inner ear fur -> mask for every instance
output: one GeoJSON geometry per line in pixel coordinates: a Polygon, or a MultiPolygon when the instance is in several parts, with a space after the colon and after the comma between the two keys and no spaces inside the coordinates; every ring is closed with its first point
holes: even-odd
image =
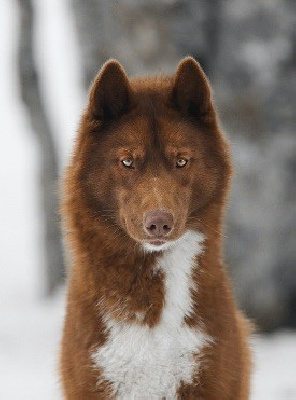
{"type": "Polygon", "coordinates": [[[89,100],[89,108],[92,114],[93,118],[105,121],[116,119],[129,110],[131,91],[129,80],[124,70],[119,62],[115,60],[110,60],[105,63],[96,77],[90,91],[89,100]]]}
{"type": "Polygon", "coordinates": [[[199,63],[191,57],[184,58],[178,66],[175,76],[173,90],[173,102],[183,115],[197,118],[201,118],[207,114],[211,107],[211,100],[212,96],[209,82],[199,63]]]}

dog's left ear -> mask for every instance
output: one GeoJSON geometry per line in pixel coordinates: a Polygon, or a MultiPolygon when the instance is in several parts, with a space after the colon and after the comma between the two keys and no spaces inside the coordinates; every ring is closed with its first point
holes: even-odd
{"type": "Polygon", "coordinates": [[[208,80],[199,63],[195,61],[192,57],[187,57],[181,61],[176,71],[173,89],[173,104],[179,109],[183,115],[197,118],[201,118],[207,114],[211,106],[211,89],[208,80]]]}
{"type": "Polygon", "coordinates": [[[128,110],[130,102],[131,90],[129,80],[124,70],[119,62],[115,60],[110,60],[105,63],[96,77],[90,91],[88,108],[90,111],[93,118],[104,122],[109,120],[113,120],[118,118],[128,110]]]}

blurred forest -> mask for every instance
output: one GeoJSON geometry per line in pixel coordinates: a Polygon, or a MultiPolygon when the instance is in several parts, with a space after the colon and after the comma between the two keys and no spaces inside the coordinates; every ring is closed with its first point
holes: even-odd
{"type": "MultiPolygon", "coordinates": [[[[103,62],[110,58],[116,58],[122,63],[129,74],[172,73],[181,57],[192,55],[202,64],[214,87],[215,101],[219,111],[222,125],[232,144],[235,172],[232,194],[226,222],[225,257],[233,278],[237,298],[241,306],[263,331],[270,331],[280,327],[296,327],[296,191],[295,187],[296,163],[296,143],[295,139],[296,117],[296,2],[292,0],[214,0],[210,1],[192,0],[124,0],[118,1],[70,0],[75,23],[85,103],[87,89],[103,62]]],[[[41,203],[45,222],[44,237],[44,250],[46,277],[46,294],[52,293],[54,289],[63,279],[63,269],[61,239],[57,209],[58,177],[61,163],[53,130],[42,94],[42,80],[34,55],[34,15],[37,2],[30,0],[18,0],[20,8],[19,73],[22,98],[29,112],[33,129],[39,144],[41,203]]]]}

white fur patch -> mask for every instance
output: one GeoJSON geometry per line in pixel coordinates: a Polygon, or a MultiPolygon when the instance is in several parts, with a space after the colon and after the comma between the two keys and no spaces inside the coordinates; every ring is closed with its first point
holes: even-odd
{"type": "Polygon", "coordinates": [[[143,399],[175,399],[177,390],[181,382],[190,383],[199,366],[197,360],[193,355],[200,355],[202,350],[211,340],[207,335],[200,330],[190,328],[184,322],[184,317],[192,312],[192,302],[190,291],[192,284],[191,273],[196,262],[195,257],[201,253],[203,237],[200,233],[189,230],[186,234],[160,256],[156,268],[163,270],[165,277],[165,295],[164,306],[159,324],[152,328],[136,323],[119,323],[110,319],[106,321],[109,336],[105,345],[99,348],[92,356],[96,366],[103,370],[103,378],[111,382],[115,397],[122,400],[143,399]]]}

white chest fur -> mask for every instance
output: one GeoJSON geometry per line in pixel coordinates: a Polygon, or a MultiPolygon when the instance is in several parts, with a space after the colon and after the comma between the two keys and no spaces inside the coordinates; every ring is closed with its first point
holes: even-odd
{"type": "Polygon", "coordinates": [[[203,251],[201,245],[203,238],[199,232],[189,231],[170,248],[166,250],[160,258],[156,267],[163,270],[165,274],[165,299],[164,306],[159,324],[152,328],[134,323],[118,323],[108,319],[109,336],[105,345],[97,350],[93,355],[94,364],[103,371],[103,378],[112,383],[115,397],[122,400],[141,399],[176,399],[176,393],[181,381],[190,383],[194,374],[199,369],[194,354],[199,354],[210,339],[199,330],[190,328],[183,322],[185,316],[190,314],[192,305],[190,290],[192,286],[191,272],[196,262],[195,257],[203,251]]]}

